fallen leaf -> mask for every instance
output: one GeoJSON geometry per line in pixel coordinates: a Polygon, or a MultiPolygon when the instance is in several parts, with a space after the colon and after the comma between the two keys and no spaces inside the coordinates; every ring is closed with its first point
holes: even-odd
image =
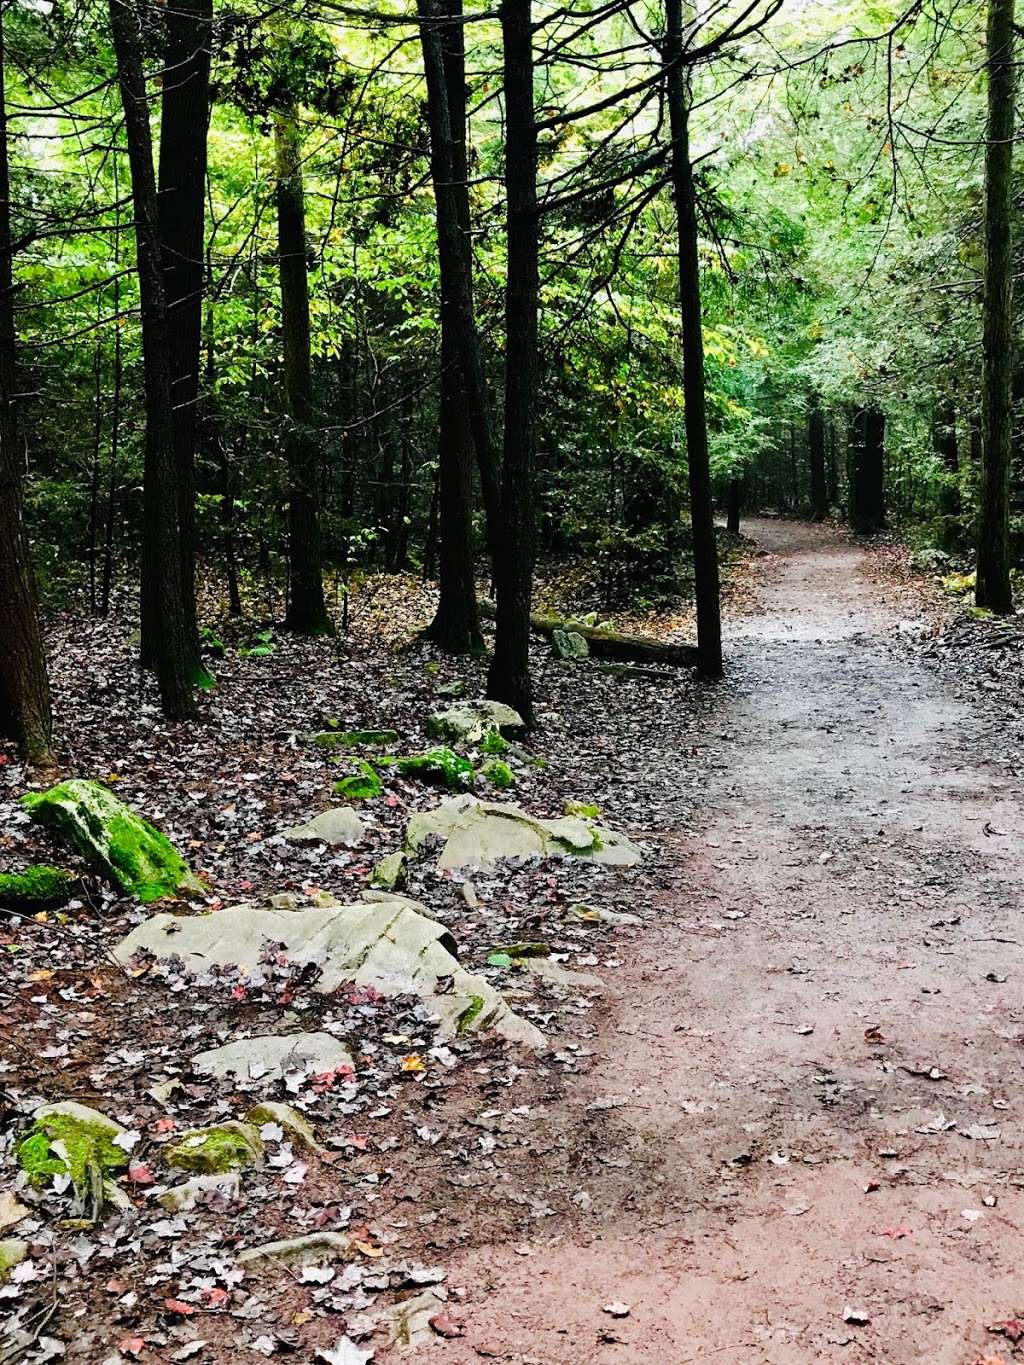
{"type": "Polygon", "coordinates": [[[401,1071],[409,1073],[415,1073],[427,1071],[426,1065],[418,1054],[411,1054],[403,1058],[401,1066],[401,1071]]]}
{"type": "Polygon", "coordinates": [[[465,1331],[463,1325],[444,1313],[437,1313],[428,1319],[430,1327],[440,1336],[447,1339],[461,1337],[465,1331]]]}
{"type": "Polygon", "coordinates": [[[913,1236],[913,1230],[908,1226],[902,1224],[883,1229],[880,1235],[888,1237],[895,1241],[908,1237],[913,1236]]]}

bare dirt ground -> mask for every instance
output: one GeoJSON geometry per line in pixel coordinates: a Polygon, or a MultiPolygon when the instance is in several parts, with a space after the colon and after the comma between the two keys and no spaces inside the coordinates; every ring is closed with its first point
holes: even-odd
{"type": "MultiPolygon", "coordinates": [[[[744,527],[773,558],[764,572],[764,613],[733,622],[727,633],[731,680],[708,712],[709,764],[695,833],[658,834],[665,852],[683,859],[684,879],[658,898],[659,919],[631,939],[613,978],[618,997],[598,1020],[591,1068],[556,1087],[520,1173],[529,1194],[573,1182],[580,1216],[541,1218],[488,1244],[479,1233],[449,1262],[449,1285],[464,1287],[463,1337],[427,1349],[417,1358],[457,1365],[487,1359],[538,1365],[635,1362],[805,1365],[809,1362],[964,1365],[986,1355],[1012,1361],[1024,1296],[1020,1273],[1024,1192],[1020,1090],[1022,1003],[1020,722],[922,662],[900,639],[899,622],[920,609],[873,581],[871,554],[825,529],[763,520],[744,527]]],[[[473,1227],[473,1191],[465,1192],[462,1219],[473,1227]]]]}

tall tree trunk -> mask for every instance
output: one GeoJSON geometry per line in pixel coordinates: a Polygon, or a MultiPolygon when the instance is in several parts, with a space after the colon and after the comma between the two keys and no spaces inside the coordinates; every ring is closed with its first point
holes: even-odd
{"type": "Polygon", "coordinates": [[[690,102],[687,75],[683,65],[681,0],[666,0],[666,31],[663,51],[672,143],[672,183],[677,220],[684,398],[700,673],[709,677],[721,676],[723,668],[720,611],[719,572],[713,510],[706,411],[705,375],[696,193],[690,154],[689,126],[690,102]]]}
{"type": "Polygon", "coordinates": [[[111,27],[123,108],[134,207],[137,268],[139,282],[146,417],[144,469],[143,585],[152,602],[150,621],[158,623],[151,640],[164,714],[171,719],[185,719],[195,715],[192,660],[181,572],[182,563],[172,389],[171,345],[162,272],[157,194],[147,96],[141,61],[140,10],[123,0],[110,0],[111,27]]]}
{"type": "Polygon", "coordinates": [[[440,277],[441,357],[439,420],[439,466],[440,598],[435,618],[425,633],[448,651],[459,653],[483,648],[476,603],[471,511],[473,491],[471,456],[476,448],[490,544],[496,535],[498,496],[495,455],[473,299],[468,170],[465,58],[461,0],[418,0],[431,144],[431,170],[435,199],[440,277]]]}
{"type": "Polygon", "coordinates": [[[825,424],[824,415],[816,396],[811,396],[808,414],[808,442],[811,490],[811,520],[816,521],[826,520],[829,512],[828,492],[826,478],[825,435],[825,424]]]}
{"type": "MultiPolygon", "coordinates": [[[[202,430],[205,436],[205,445],[217,469],[220,486],[220,516],[221,540],[228,594],[228,614],[232,617],[242,616],[235,530],[235,510],[234,487],[230,461],[222,438],[215,394],[216,367],[215,332],[215,313],[211,297],[206,306],[205,337],[206,356],[205,371],[205,398],[202,408],[202,430]]],[[[209,278],[212,264],[211,253],[207,247],[207,277],[209,278]]]]}
{"type": "Polygon", "coordinates": [[[532,0],[502,0],[501,19],[503,43],[505,107],[505,181],[507,200],[507,255],[505,401],[500,527],[495,547],[494,577],[497,609],[495,648],[488,675],[488,696],[514,707],[529,727],[533,722],[532,687],[529,666],[530,615],[535,533],[534,492],[537,386],[538,382],[539,226],[537,199],[537,135],[534,113],[532,0]]]}
{"type": "MultiPolygon", "coordinates": [[[[164,285],[171,342],[172,390],[177,477],[182,588],[189,662],[196,684],[209,687],[212,681],[202,662],[196,614],[195,461],[199,429],[198,407],[204,277],[204,244],[212,0],[176,0],[165,8],[166,42],[162,81],[158,203],[164,285]]],[[[144,617],[144,638],[149,627],[144,617]]]]}
{"type": "MultiPolygon", "coordinates": [[[[114,335],[113,378],[111,407],[109,461],[105,518],[104,553],[100,611],[104,617],[109,614],[113,574],[115,513],[117,508],[121,403],[123,365],[121,331],[120,326],[115,326],[114,335]]],[[[115,237],[114,259],[116,267],[120,262],[120,216],[115,218],[115,237]]],[[[120,279],[114,279],[114,315],[118,318],[120,311],[120,279]]],[[[117,199],[118,179],[115,159],[114,176],[115,201],[117,199]]]]}
{"type": "Polygon", "coordinates": [[[988,109],[986,148],[985,269],[983,320],[983,451],[978,533],[976,604],[1002,615],[1013,611],[1009,565],[1009,475],[1012,439],[1013,316],[1012,184],[1015,84],[1014,50],[1015,0],[989,0],[987,37],[988,109]]]}
{"type": "Polygon", "coordinates": [[[24,522],[20,440],[16,395],[16,344],[9,158],[5,87],[6,63],[2,15],[0,11],[0,736],[15,740],[25,760],[31,764],[52,765],[52,721],[49,688],[27,532],[24,522]]]}
{"type": "Polygon", "coordinates": [[[952,400],[946,399],[940,403],[935,414],[933,430],[933,442],[935,450],[942,461],[945,478],[942,488],[940,503],[941,515],[950,518],[958,518],[962,511],[959,478],[959,453],[956,422],[956,408],[952,400]]]}
{"type": "Polygon", "coordinates": [[[885,527],[884,464],[885,418],[878,408],[866,406],[853,409],[850,425],[850,517],[852,528],[859,534],[871,535],[885,527]]]}
{"type": "Polygon", "coordinates": [[[284,373],[289,422],[286,441],[289,487],[289,592],[285,628],[306,635],[334,634],[334,628],[326,608],[322,579],[318,465],[318,438],[313,423],[313,401],[304,191],[301,163],[301,140],[295,116],[289,113],[275,117],[278,234],[282,316],[284,373]]]}

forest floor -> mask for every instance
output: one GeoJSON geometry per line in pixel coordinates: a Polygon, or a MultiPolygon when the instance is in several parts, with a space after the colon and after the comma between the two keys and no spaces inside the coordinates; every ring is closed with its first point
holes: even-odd
{"type": "MultiPolygon", "coordinates": [[[[891,549],[859,546],[832,528],[758,519],[743,527],[762,551],[743,571],[725,629],[730,672],[724,684],[627,682],[538,658],[543,769],[530,769],[516,798],[541,814],[557,814],[565,797],[596,801],[646,852],[634,871],[532,864],[473,881],[479,909],[449,880],[416,872],[409,889],[455,930],[466,965],[486,972],[549,1037],[552,1051],[536,1060],[474,1038],[434,1052],[414,1011],[295,999],[305,1024],[360,1032],[359,1085],[291,1097],[330,1138],[331,1160],[288,1163],[247,1178],[245,1210],[204,1209],[170,1221],[136,1188],[136,1211],[87,1230],[53,1230],[61,1201],[44,1197],[21,1228],[34,1253],[0,1310],[56,1303],[47,1333],[61,1347],[25,1360],[248,1362],[268,1356],[354,1365],[405,1358],[373,1325],[400,1296],[432,1282],[446,1304],[415,1355],[427,1365],[535,1365],[864,1362],[943,1365],[1024,1358],[1024,1151],[1020,1104],[1024,780],[1019,637],[966,624],[891,549]],[[233,1247],[261,1236],[347,1225],[369,1249],[367,1262],[326,1281],[231,1272],[233,1247]],[[486,959],[496,942],[549,938],[566,966],[598,973],[605,986],[549,991],[486,959]],[[573,899],[639,914],[640,927],[568,927],[563,910],[573,899]],[[406,1074],[402,1055],[423,1052],[425,1072],[406,1074]]],[[[341,893],[365,884],[369,854],[295,851],[272,832],[324,802],[326,760],[293,741],[328,715],[414,733],[441,680],[459,677],[478,690],[481,664],[458,661],[426,673],[422,651],[387,658],[283,642],[274,657],[225,663],[210,716],[172,732],[116,685],[131,651],[104,626],[60,622],[56,691],[69,744],[61,765],[87,776],[116,777],[119,793],[165,824],[211,884],[205,907],[316,884],[341,893]]],[[[136,1158],[157,1171],[165,1129],[236,1111],[244,1095],[188,1076],[188,1054],[272,1013],[270,1004],[197,997],[117,974],[105,954],[140,912],[106,893],[78,922],[17,925],[5,937],[15,968],[3,982],[0,1082],[16,1115],[40,1097],[90,1102],[143,1131],[136,1158]],[[179,1071],[189,1084],[168,1119],[147,1088],[179,1071]]],[[[8,804],[0,810],[0,854],[18,864],[47,846],[8,804]]],[[[379,851],[386,851],[408,806],[429,799],[398,784],[377,814],[379,851]]],[[[12,799],[25,782],[10,762],[0,770],[12,799]]]]}

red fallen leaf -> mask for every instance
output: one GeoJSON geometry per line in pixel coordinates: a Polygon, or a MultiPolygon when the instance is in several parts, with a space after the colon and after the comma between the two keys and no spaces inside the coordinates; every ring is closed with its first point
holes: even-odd
{"type": "Polygon", "coordinates": [[[1014,1344],[1024,1336],[1024,1321],[1013,1318],[990,1324],[987,1329],[990,1333],[1003,1335],[1014,1344]]]}
{"type": "Polygon", "coordinates": [[[191,1316],[197,1311],[195,1306],[180,1300],[169,1298],[164,1300],[164,1307],[169,1312],[181,1316],[191,1316]]]}
{"type": "Polygon", "coordinates": [[[913,1235],[913,1231],[909,1226],[903,1225],[897,1225],[883,1229],[880,1235],[886,1236],[895,1241],[913,1235]]]}
{"type": "Polygon", "coordinates": [[[251,891],[254,887],[254,883],[249,880],[244,880],[238,883],[238,889],[242,891],[251,891]]]}
{"type": "Polygon", "coordinates": [[[348,1066],[339,1066],[341,1067],[312,1076],[311,1084],[314,1091],[321,1093],[332,1088],[339,1081],[349,1081],[354,1079],[355,1074],[353,1069],[348,1066]]]}
{"type": "Polygon", "coordinates": [[[149,1185],[155,1183],[155,1176],[151,1168],[147,1165],[143,1163],[134,1163],[129,1166],[128,1173],[128,1177],[131,1182],[138,1185],[149,1185]]]}
{"type": "Polygon", "coordinates": [[[110,1293],[116,1294],[120,1294],[125,1291],[125,1287],[124,1283],[116,1279],[110,1279],[105,1286],[105,1290],[110,1293]]]}
{"type": "Polygon", "coordinates": [[[356,1134],[350,1134],[342,1140],[346,1146],[350,1146],[362,1151],[368,1150],[369,1142],[369,1138],[365,1136],[356,1134]]]}
{"type": "MultiPolygon", "coordinates": [[[[393,808],[399,804],[398,798],[393,795],[389,795],[386,799],[386,806],[393,808]]],[[[5,757],[4,761],[7,761],[5,757]]]]}
{"type": "Polygon", "coordinates": [[[154,1132],[169,1132],[174,1130],[176,1126],[176,1120],[169,1117],[164,1117],[157,1120],[151,1125],[154,1132]]]}
{"type": "Polygon", "coordinates": [[[449,1339],[461,1337],[465,1331],[463,1325],[446,1314],[438,1313],[429,1318],[429,1325],[439,1336],[449,1339]]]}
{"type": "Polygon", "coordinates": [[[241,1001],[245,999],[247,994],[247,988],[241,985],[237,985],[231,990],[232,998],[237,1001],[241,1001]]]}
{"type": "Polygon", "coordinates": [[[144,1349],[146,1344],[143,1338],[135,1336],[136,1337],[127,1337],[118,1343],[118,1349],[123,1353],[133,1356],[139,1356],[144,1349]]]}
{"type": "Polygon", "coordinates": [[[215,1286],[202,1289],[202,1298],[205,1305],[211,1308],[218,1308],[226,1305],[229,1299],[229,1295],[226,1290],[218,1286],[215,1286]]]}

